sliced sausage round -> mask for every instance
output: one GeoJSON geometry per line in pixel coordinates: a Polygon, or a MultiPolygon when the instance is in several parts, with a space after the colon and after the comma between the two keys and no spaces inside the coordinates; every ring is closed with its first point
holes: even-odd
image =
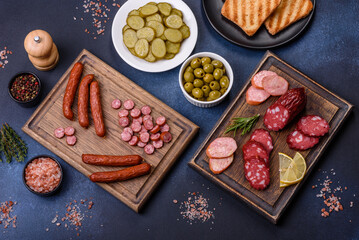
{"type": "Polygon", "coordinates": [[[147,121],[148,120],[152,121],[153,119],[151,115],[144,115],[143,118],[143,122],[147,121]]]}
{"type": "Polygon", "coordinates": [[[137,143],[138,148],[139,147],[144,148],[147,144],[140,141],[137,143]]]}
{"type": "Polygon", "coordinates": [[[246,102],[251,105],[258,105],[267,100],[270,96],[270,94],[264,90],[253,87],[255,86],[250,86],[247,91],[246,94],[246,102]]]}
{"type": "Polygon", "coordinates": [[[139,141],[139,137],[137,136],[132,136],[129,142],[130,145],[133,146],[137,145],[137,144],[139,141]]]}
{"type": "Polygon", "coordinates": [[[149,131],[143,126],[145,125],[141,125],[141,128],[140,133],[147,132],[149,131]]]}
{"type": "Polygon", "coordinates": [[[319,142],[319,138],[317,137],[311,137],[303,134],[299,131],[298,130],[294,130],[291,134],[288,135],[287,140],[286,140],[289,147],[289,148],[297,150],[306,150],[313,147],[319,142]]]}
{"type": "Polygon", "coordinates": [[[76,136],[67,136],[66,139],[67,144],[71,146],[75,145],[77,141],[77,140],[76,136]]]}
{"type": "Polygon", "coordinates": [[[216,139],[210,143],[206,150],[206,153],[209,158],[223,158],[231,156],[236,151],[237,147],[236,141],[233,138],[229,137],[221,137],[216,139]]]}
{"type": "Polygon", "coordinates": [[[60,139],[64,137],[65,133],[65,132],[64,128],[60,127],[60,128],[55,129],[54,133],[55,137],[60,139]]]}
{"type": "Polygon", "coordinates": [[[170,130],[170,126],[167,124],[162,125],[164,126],[160,126],[161,133],[162,132],[169,132],[170,130]]]}
{"type": "Polygon", "coordinates": [[[148,130],[152,130],[153,128],[153,122],[151,120],[147,120],[143,123],[144,125],[144,127],[148,130]]]}
{"type": "Polygon", "coordinates": [[[251,80],[252,85],[257,88],[259,89],[263,89],[263,87],[262,82],[264,77],[271,76],[277,76],[277,74],[276,73],[271,71],[264,70],[255,74],[251,80]]]}
{"type": "Polygon", "coordinates": [[[257,129],[251,134],[250,139],[251,140],[261,143],[265,148],[268,154],[269,156],[271,152],[273,148],[273,146],[272,139],[270,134],[267,130],[263,129],[257,129]]]}
{"type": "Polygon", "coordinates": [[[125,109],[123,109],[118,112],[119,117],[127,117],[129,115],[129,111],[125,109]]]}
{"type": "Polygon", "coordinates": [[[253,157],[257,157],[263,160],[267,167],[268,165],[269,167],[269,155],[265,148],[262,144],[255,141],[251,141],[251,140],[247,142],[247,143],[243,145],[242,149],[243,153],[243,157],[245,161],[247,161],[253,157]]]}
{"type": "Polygon", "coordinates": [[[269,169],[262,160],[256,157],[252,157],[246,161],[244,166],[245,176],[246,178],[249,182],[252,187],[258,190],[261,190],[266,189],[270,182],[270,176],[269,169]]]}
{"type": "Polygon", "coordinates": [[[115,109],[119,109],[120,108],[122,104],[121,100],[117,99],[114,99],[111,104],[111,107],[115,109]]]}
{"type": "Polygon", "coordinates": [[[282,129],[286,126],[290,119],[290,115],[288,109],[283,106],[279,104],[272,104],[267,110],[264,117],[264,124],[268,130],[278,131],[282,129]]]}
{"type": "Polygon", "coordinates": [[[160,136],[161,140],[163,140],[163,142],[167,143],[171,141],[172,139],[172,137],[171,133],[167,132],[162,132],[160,136]]]}
{"type": "Polygon", "coordinates": [[[161,116],[156,119],[156,124],[162,126],[166,123],[166,118],[163,116],[161,116]]]}
{"type": "Polygon", "coordinates": [[[143,121],[142,117],[137,117],[139,118],[133,118],[133,121],[136,121],[140,123],[141,125],[143,122],[143,121]]]}
{"type": "Polygon", "coordinates": [[[156,134],[152,134],[151,133],[150,138],[152,141],[156,141],[160,139],[161,134],[159,133],[154,133],[156,134]]]}
{"type": "Polygon", "coordinates": [[[119,125],[122,127],[126,127],[129,126],[130,121],[128,117],[120,117],[119,121],[119,125]]]}
{"type": "Polygon", "coordinates": [[[288,91],[289,84],[288,83],[283,77],[279,76],[266,76],[268,77],[264,77],[262,82],[264,90],[273,96],[280,96],[284,94],[288,91]]]}
{"type": "Polygon", "coordinates": [[[125,101],[124,104],[124,108],[128,110],[129,110],[133,109],[135,104],[134,103],[132,100],[129,99],[125,101]]]}
{"type": "Polygon", "coordinates": [[[161,140],[156,140],[158,141],[153,141],[152,143],[155,148],[158,149],[163,147],[163,141],[161,140]]]}
{"type": "Polygon", "coordinates": [[[141,124],[139,122],[135,121],[133,123],[132,121],[131,127],[134,133],[135,131],[136,133],[141,131],[141,124]]]}
{"type": "Polygon", "coordinates": [[[66,127],[64,131],[65,135],[70,136],[74,135],[75,131],[75,129],[73,127],[69,126],[67,127],[66,127]]]}
{"type": "Polygon", "coordinates": [[[128,131],[124,131],[121,133],[121,137],[123,141],[127,142],[131,140],[132,136],[128,131]]]}
{"type": "Polygon", "coordinates": [[[141,111],[143,115],[147,115],[151,114],[151,108],[150,107],[146,105],[147,106],[143,106],[141,109],[141,111]]]}
{"type": "Polygon", "coordinates": [[[215,174],[219,174],[221,173],[229,167],[232,163],[234,158],[232,154],[230,157],[217,159],[211,158],[209,160],[209,166],[211,171],[215,174]]]}
{"type": "Polygon", "coordinates": [[[154,134],[160,131],[161,129],[162,128],[158,125],[157,125],[154,127],[153,128],[150,132],[154,134]]]}
{"type": "Polygon", "coordinates": [[[147,143],[149,141],[150,137],[149,133],[147,132],[142,132],[141,134],[140,132],[140,136],[139,134],[141,142],[147,143]]]}
{"type": "Polygon", "coordinates": [[[131,111],[130,116],[131,114],[131,117],[135,118],[139,118],[141,115],[141,110],[137,108],[133,108],[131,111]]]}
{"type": "Polygon", "coordinates": [[[145,153],[149,155],[153,154],[155,150],[154,146],[151,144],[147,144],[144,148],[145,153]]]}
{"type": "Polygon", "coordinates": [[[133,131],[130,127],[126,127],[122,130],[128,132],[132,135],[133,135],[133,131]]]}
{"type": "Polygon", "coordinates": [[[297,125],[297,129],[304,134],[308,136],[314,137],[318,137],[323,136],[329,131],[329,125],[327,121],[321,117],[320,116],[312,115],[302,117],[298,122],[297,125]]]}

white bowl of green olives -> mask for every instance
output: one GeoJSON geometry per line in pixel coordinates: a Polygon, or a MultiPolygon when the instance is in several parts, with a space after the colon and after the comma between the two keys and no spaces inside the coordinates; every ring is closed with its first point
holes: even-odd
{"type": "Polygon", "coordinates": [[[227,96],[233,85],[233,72],[231,67],[227,61],[224,58],[217,54],[209,52],[200,52],[189,57],[182,65],[179,74],[179,83],[182,91],[186,99],[195,106],[202,107],[212,107],[220,103],[227,96]]]}

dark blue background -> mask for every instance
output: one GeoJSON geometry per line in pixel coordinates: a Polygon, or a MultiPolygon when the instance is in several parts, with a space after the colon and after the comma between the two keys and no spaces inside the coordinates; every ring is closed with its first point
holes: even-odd
{"type": "MultiPolygon", "coordinates": [[[[140,214],[136,213],[59,158],[65,172],[62,190],[53,197],[43,198],[30,193],[23,185],[21,178],[24,163],[0,163],[0,202],[11,199],[19,202],[14,212],[18,217],[17,228],[4,230],[0,224],[0,239],[64,239],[77,238],[75,230],[66,230],[63,226],[57,227],[50,223],[56,212],[64,213],[64,204],[74,199],[93,197],[95,204],[91,212],[92,217],[84,220],[80,239],[87,239],[321,239],[359,239],[359,184],[358,143],[359,127],[358,110],[354,110],[294,200],[290,205],[277,225],[272,224],[247,206],[207,180],[188,167],[188,162],[230,102],[236,95],[265,52],[243,48],[228,42],[218,35],[211,27],[203,11],[200,0],[185,0],[197,17],[199,31],[198,42],[193,52],[208,51],[218,53],[227,59],[234,70],[235,80],[232,91],[227,99],[217,107],[206,109],[198,108],[192,105],[183,97],[177,82],[179,67],[167,72],[154,74],[141,72],[127,65],[116,53],[111,40],[111,24],[117,8],[113,8],[109,15],[111,20],[106,26],[105,35],[95,40],[83,31],[91,26],[90,20],[86,18],[83,22],[73,20],[73,16],[82,17],[82,1],[55,1],[27,0],[9,1],[1,0],[0,5],[0,48],[6,46],[14,53],[8,57],[9,63],[4,69],[0,69],[0,123],[8,122],[28,144],[29,150],[28,159],[39,154],[53,154],[22,132],[21,128],[36,108],[24,109],[8,98],[7,87],[9,79],[19,71],[33,71],[42,79],[44,98],[83,48],[87,49],[174,109],[201,127],[198,134],[151,197],[140,214]],[[51,34],[59,50],[60,58],[58,66],[50,72],[39,72],[32,66],[23,47],[23,41],[28,32],[35,29],[44,29],[51,34]],[[327,170],[334,169],[336,181],[340,180],[340,185],[349,189],[341,195],[345,211],[333,214],[326,220],[320,216],[320,211],[323,206],[322,200],[315,197],[319,190],[310,188],[325,176],[318,169],[327,170]],[[201,193],[209,199],[210,209],[216,208],[214,223],[209,222],[190,225],[180,215],[179,204],[174,204],[172,200],[184,201],[188,191],[201,193]],[[354,201],[354,207],[349,209],[349,201],[354,201]]],[[[316,10],[311,23],[301,36],[290,43],[272,50],[277,55],[322,85],[355,105],[359,105],[359,4],[358,0],[334,1],[317,0],[316,10]]]]}

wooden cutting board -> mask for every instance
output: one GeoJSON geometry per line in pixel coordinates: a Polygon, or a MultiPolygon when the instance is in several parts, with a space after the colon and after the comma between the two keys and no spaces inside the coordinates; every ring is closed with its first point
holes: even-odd
{"type": "Polygon", "coordinates": [[[231,193],[243,200],[257,211],[262,214],[274,223],[276,223],[289,203],[307,178],[322,154],[350,112],[353,106],[346,101],[332,93],[291,66],[280,59],[272,53],[268,51],[263,58],[238,95],[224,113],[206,139],[197,151],[189,165],[211,180],[218,184],[231,193]],[[320,115],[330,123],[330,132],[321,138],[319,143],[313,148],[300,153],[305,157],[307,165],[307,173],[302,181],[298,184],[285,188],[279,188],[279,160],[278,153],[282,152],[292,157],[294,156],[296,151],[289,149],[286,141],[287,135],[294,130],[298,117],[283,130],[278,132],[270,132],[273,140],[274,148],[270,157],[270,171],[271,181],[269,187],[262,191],[256,190],[250,186],[244,175],[244,164],[242,150],[242,146],[248,141],[251,134],[256,128],[264,128],[263,119],[265,112],[269,106],[273,104],[279,97],[271,97],[265,102],[257,106],[248,105],[245,100],[245,93],[251,84],[250,80],[254,74],[262,70],[270,70],[285,78],[289,83],[291,88],[304,87],[307,95],[307,104],[303,115],[312,114],[320,115]],[[210,171],[208,163],[209,159],[206,155],[205,151],[207,147],[215,138],[223,136],[233,137],[233,132],[224,134],[225,130],[231,123],[232,117],[250,117],[258,113],[262,114],[260,119],[250,133],[242,136],[237,132],[235,139],[238,145],[234,160],[231,166],[221,174],[215,175],[210,171]]]}
{"type": "Polygon", "coordinates": [[[138,212],[154,190],[200,128],[178,113],[108,65],[86,50],[83,50],[64,74],[48,95],[22,128],[23,131],[82,173],[87,176],[97,171],[109,171],[121,169],[120,167],[104,167],[88,165],[82,162],[81,157],[82,153],[113,155],[122,155],[137,154],[143,157],[152,167],[151,174],[127,181],[107,184],[102,182],[99,185],[134,210],[138,212]],[[157,149],[153,155],[144,154],[143,148],[130,146],[127,142],[121,140],[122,127],[118,125],[118,110],[111,108],[111,101],[116,98],[123,100],[132,99],[138,108],[148,104],[152,109],[152,115],[154,119],[162,115],[166,117],[173,138],[171,142],[164,145],[161,149],[157,149]],[[70,121],[63,116],[62,109],[62,100],[71,69],[76,62],[82,62],[84,66],[83,76],[93,73],[100,85],[103,113],[107,132],[105,138],[101,138],[96,135],[91,117],[90,118],[90,126],[87,130],[80,126],[77,120],[77,96],[73,108],[76,121],[70,121]],[[65,138],[57,139],[54,135],[54,130],[59,127],[65,127],[72,126],[76,129],[76,136],[78,140],[75,146],[67,146],[65,138]]]}

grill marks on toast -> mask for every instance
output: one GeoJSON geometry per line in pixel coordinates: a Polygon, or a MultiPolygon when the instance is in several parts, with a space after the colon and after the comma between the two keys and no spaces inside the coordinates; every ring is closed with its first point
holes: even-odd
{"type": "Polygon", "coordinates": [[[268,16],[279,6],[281,0],[226,0],[223,6],[221,11],[222,15],[237,25],[242,28],[245,33],[250,36],[254,35],[268,16]]]}
{"type": "Polygon", "coordinates": [[[297,21],[307,16],[311,12],[313,8],[313,3],[309,0],[283,0],[278,7],[269,18],[265,21],[265,25],[270,34],[274,35],[287,27],[297,21]]]}

